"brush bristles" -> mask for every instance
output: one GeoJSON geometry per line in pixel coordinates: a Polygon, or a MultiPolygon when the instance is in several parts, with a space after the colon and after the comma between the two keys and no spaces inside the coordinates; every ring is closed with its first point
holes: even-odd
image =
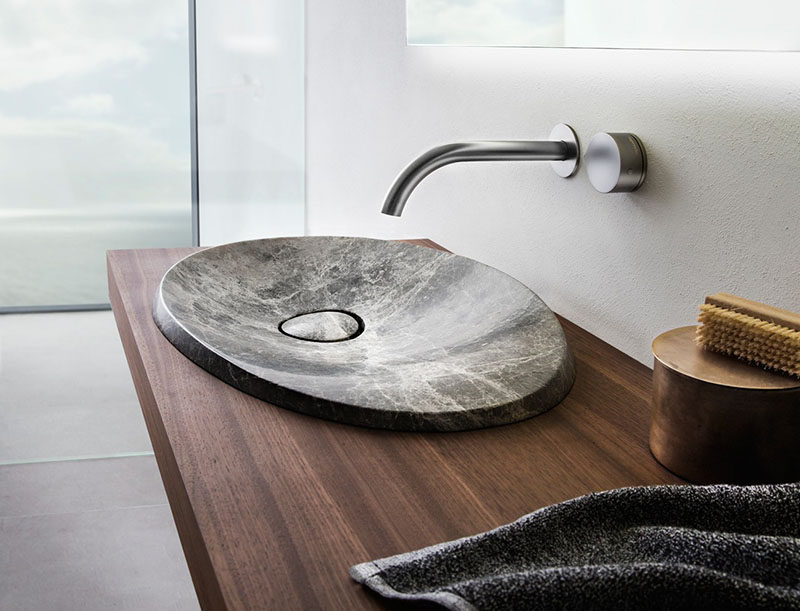
{"type": "Polygon", "coordinates": [[[800,377],[800,331],[796,330],[715,305],[705,303],[700,306],[700,314],[698,320],[701,324],[697,331],[697,340],[704,348],[732,356],[763,367],[800,377]]]}

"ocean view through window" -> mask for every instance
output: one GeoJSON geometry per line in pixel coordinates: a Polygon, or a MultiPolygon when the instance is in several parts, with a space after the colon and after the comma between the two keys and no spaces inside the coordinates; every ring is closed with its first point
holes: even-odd
{"type": "Polygon", "coordinates": [[[103,304],[108,301],[105,267],[106,249],[187,246],[192,244],[189,60],[189,15],[185,0],[128,0],[111,4],[101,0],[72,0],[56,3],[21,3],[0,0],[0,59],[4,68],[0,73],[0,311],[103,304]]]}

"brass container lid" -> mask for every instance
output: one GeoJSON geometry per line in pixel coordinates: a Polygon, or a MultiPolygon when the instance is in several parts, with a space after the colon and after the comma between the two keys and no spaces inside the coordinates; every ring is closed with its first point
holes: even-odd
{"type": "Polygon", "coordinates": [[[783,390],[800,388],[800,380],[783,374],[771,372],[738,360],[733,357],[706,350],[695,343],[694,338],[697,327],[693,325],[674,329],[661,334],[652,342],[652,350],[655,358],[670,369],[682,374],[708,383],[735,388],[759,390],[783,390]]]}

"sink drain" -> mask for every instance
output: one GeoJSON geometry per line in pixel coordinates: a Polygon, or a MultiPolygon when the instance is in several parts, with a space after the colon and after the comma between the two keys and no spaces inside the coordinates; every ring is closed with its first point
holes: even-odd
{"type": "Polygon", "coordinates": [[[302,340],[316,342],[339,342],[353,339],[359,336],[364,330],[364,322],[358,315],[342,310],[320,310],[296,315],[281,322],[278,329],[287,336],[302,340]]]}

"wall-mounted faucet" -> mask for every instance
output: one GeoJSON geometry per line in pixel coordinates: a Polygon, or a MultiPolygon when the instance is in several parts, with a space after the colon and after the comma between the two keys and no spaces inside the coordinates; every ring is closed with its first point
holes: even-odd
{"type": "MultiPolygon", "coordinates": [[[[545,141],[481,141],[446,144],[429,150],[413,161],[397,178],[388,192],[382,210],[387,215],[400,216],[411,193],[428,174],[439,168],[452,163],[464,161],[551,161],[552,168],[560,177],[569,178],[577,171],[580,148],[576,133],[567,124],[557,124],[551,132],[550,139],[545,141]]],[[[602,132],[593,137],[584,157],[590,182],[601,193],[631,192],[640,188],[644,181],[647,169],[647,157],[643,144],[636,135],[629,133],[608,133],[602,132]]]]}
{"type": "Polygon", "coordinates": [[[560,176],[566,178],[572,176],[577,169],[580,150],[577,137],[572,129],[564,124],[558,124],[551,132],[549,141],[481,141],[447,144],[433,148],[414,160],[397,178],[387,194],[382,210],[385,215],[400,216],[408,198],[417,185],[429,174],[439,168],[452,163],[466,161],[551,161],[554,171],[560,176]]]}

